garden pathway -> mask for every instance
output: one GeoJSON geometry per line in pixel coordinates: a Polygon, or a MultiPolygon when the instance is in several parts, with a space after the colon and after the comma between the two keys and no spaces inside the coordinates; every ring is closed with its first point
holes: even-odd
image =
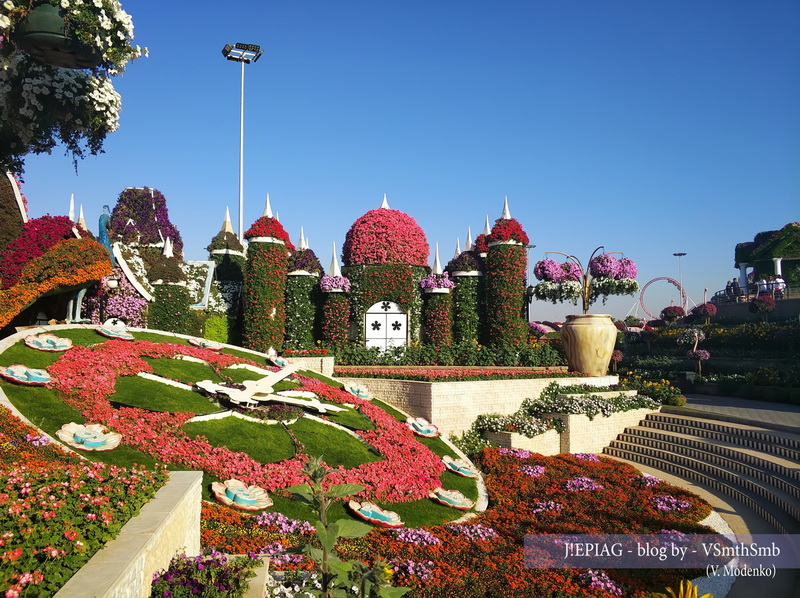
{"type": "Polygon", "coordinates": [[[800,434],[800,405],[788,404],[731,397],[695,394],[686,394],[687,402],[686,407],[721,416],[720,418],[739,418],[756,425],[800,434]]]}

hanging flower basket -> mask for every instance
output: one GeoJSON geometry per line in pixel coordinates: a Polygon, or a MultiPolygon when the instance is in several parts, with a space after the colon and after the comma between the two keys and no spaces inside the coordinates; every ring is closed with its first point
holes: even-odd
{"type": "Polygon", "coordinates": [[[16,27],[13,38],[18,48],[24,51],[37,61],[57,67],[75,69],[89,69],[99,66],[103,56],[93,48],[81,43],[69,28],[64,19],[65,10],[48,4],[42,4],[32,9],[16,27]]]}

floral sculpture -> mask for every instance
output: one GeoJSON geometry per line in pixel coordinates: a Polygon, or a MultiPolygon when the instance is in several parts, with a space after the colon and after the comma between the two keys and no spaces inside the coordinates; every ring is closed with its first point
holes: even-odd
{"type": "Polygon", "coordinates": [[[342,251],[342,256],[345,266],[391,263],[396,263],[421,266],[427,266],[430,251],[425,234],[413,218],[401,211],[388,208],[379,208],[369,211],[355,221],[346,235],[342,251]]]}
{"type": "Polygon", "coordinates": [[[24,338],[25,345],[31,348],[47,352],[60,352],[65,351],[72,347],[73,343],[71,339],[66,338],[62,338],[52,334],[46,333],[37,335],[29,335],[24,338]]]}
{"type": "Polygon", "coordinates": [[[349,292],[351,287],[350,281],[347,277],[341,276],[335,276],[325,275],[321,277],[319,285],[321,290],[326,293],[337,292],[349,292]]]}
{"type": "Polygon", "coordinates": [[[591,255],[588,269],[584,270],[583,266],[575,256],[559,252],[548,252],[564,255],[568,261],[560,264],[554,260],[547,259],[537,262],[534,268],[534,274],[540,282],[534,287],[534,295],[537,299],[550,301],[556,303],[567,300],[577,304],[578,298],[582,300],[583,313],[587,314],[591,304],[602,296],[604,301],[607,295],[631,295],[637,291],[639,287],[635,279],[638,273],[636,263],[625,257],[618,259],[611,253],[595,254],[604,247],[598,247],[591,255]]]}
{"type": "Polygon", "coordinates": [[[410,416],[406,421],[406,424],[413,433],[419,436],[433,438],[438,436],[439,434],[438,428],[424,418],[420,417],[415,418],[410,416]]]}
{"type": "Polygon", "coordinates": [[[115,449],[120,444],[122,437],[121,433],[109,432],[106,427],[101,424],[80,424],[72,422],[63,425],[56,433],[57,437],[63,442],[73,448],[88,451],[107,451],[115,449]]]}
{"type": "Polygon", "coordinates": [[[701,365],[702,361],[706,361],[710,358],[710,354],[707,350],[698,349],[699,342],[705,339],[705,335],[702,330],[695,328],[690,328],[681,332],[676,339],[678,344],[693,344],[692,349],[688,351],[686,355],[687,359],[696,362],[697,373],[701,374],[701,365]]]}
{"type": "Polygon", "coordinates": [[[369,502],[359,502],[351,500],[348,505],[354,514],[360,518],[376,525],[392,528],[397,527],[402,527],[404,524],[396,512],[382,509],[373,503],[369,502]]]}
{"type": "Polygon", "coordinates": [[[0,377],[25,385],[36,386],[45,385],[51,381],[51,377],[47,371],[40,369],[29,368],[23,365],[17,364],[0,368],[0,377]]]}
{"type": "Polygon", "coordinates": [[[454,490],[447,490],[441,487],[439,487],[429,493],[429,497],[433,500],[442,504],[461,510],[468,510],[474,507],[475,502],[465,497],[460,491],[454,490]]]}
{"type": "Polygon", "coordinates": [[[442,460],[448,470],[461,476],[471,478],[479,478],[479,471],[470,463],[462,459],[453,459],[452,457],[445,455],[442,460]]]}
{"type": "Polygon", "coordinates": [[[16,172],[22,172],[24,154],[30,153],[48,153],[61,141],[76,159],[83,157],[87,149],[93,155],[101,152],[105,136],[117,129],[121,103],[119,94],[115,91],[109,77],[123,72],[127,63],[148,51],[133,45],[133,22],[117,0],[72,1],[36,0],[29,2],[14,2],[10,0],[0,5],[0,35],[3,39],[0,48],[0,105],[4,105],[4,114],[14,117],[0,119],[0,136],[5,142],[0,154],[0,167],[16,172]],[[64,21],[59,43],[37,41],[41,34],[30,20],[43,14],[45,18],[64,21]]]}
{"type": "Polygon", "coordinates": [[[263,488],[253,485],[248,486],[240,480],[230,479],[223,482],[213,482],[211,486],[212,492],[217,499],[227,506],[249,511],[263,510],[273,505],[273,501],[269,497],[267,493],[263,488]]]}

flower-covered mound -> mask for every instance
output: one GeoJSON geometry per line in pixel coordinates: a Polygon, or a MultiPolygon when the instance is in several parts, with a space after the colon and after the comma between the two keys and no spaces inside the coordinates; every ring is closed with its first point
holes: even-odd
{"type": "Polygon", "coordinates": [[[253,485],[248,486],[240,481],[234,479],[230,479],[223,482],[213,482],[211,486],[211,490],[215,497],[224,505],[250,511],[262,510],[272,506],[273,502],[263,488],[253,485]]]}
{"type": "Polygon", "coordinates": [[[106,427],[100,424],[80,424],[71,422],[63,425],[56,433],[57,437],[63,442],[73,448],[86,451],[109,451],[118,447],[122,438],[121,434],[114,432],[109,432],[106,427]]]}
{"type": "MultiPolygon", "coordinates": [[[[464,523],[387,530],[375,529],[362,539],[340,540],[336,549],[342,559],[361,559],[369,564],[381,556],[395,571],[392,584],[413,587],[412,598],[519,598],[567,596],[574,598],[611,598],[616,593],[591,586],[594,578],[607,580],[625,596],[646,598],[650,592],[666,586],[677,586],[679,579],[696,577],[705,573],[686,570],[609,570],[586,576],[586,570],[525,568],[524,560],[524,538],[526,534],[609,534],[712,533],[709,528],[696,524],[710,513],[709,505],[689,492],[642,475],[634,467],[600,455],[597,462],[566,455],[547,457],[516,449],[486,449],[476,459],[485,477],[491,506],[464,523]],[[565,489],[566,480],[588,477],[604,487],[592,492],[565,489]],[[529,476],[519,471],[520,467],[542,470],[539,476],[529,476]],[[666,503],[680,505],[678,509],[662,510],[666,503]]],[[[257,519],[215,509],[204,508],[202,525],[203,542],[234,554],[260,548],[257,542],[289,548],[308,541],[309,530],[290,520],[265,524],[257,519]]],[[[281,569],[312,569],[313,565],[292,555],[279,555],[281,569]]]]}
{"type": "Polygon", "coordinates": [[[345,266],[372,264],[394,263],[421,266],[428,266],[429,247],[425,234],[413,217],[398,210],[379,208],[368,212],[356,220],[347,233],[342,251],[342,258],[345,266]]]}

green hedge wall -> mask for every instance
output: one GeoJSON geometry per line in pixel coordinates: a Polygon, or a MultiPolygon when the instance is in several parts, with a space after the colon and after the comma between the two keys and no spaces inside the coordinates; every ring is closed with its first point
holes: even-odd
{"type": "Polygon", "coordinates": [[[246,262],[243,293],[244,297],[244,346],[251,349],[264,352],[271,347],[279,351],[283,346],[286,319],[285,298],[288,253],[286,246],[274,243],[251,242],[248,251],[248,258],[246,262]]]}

